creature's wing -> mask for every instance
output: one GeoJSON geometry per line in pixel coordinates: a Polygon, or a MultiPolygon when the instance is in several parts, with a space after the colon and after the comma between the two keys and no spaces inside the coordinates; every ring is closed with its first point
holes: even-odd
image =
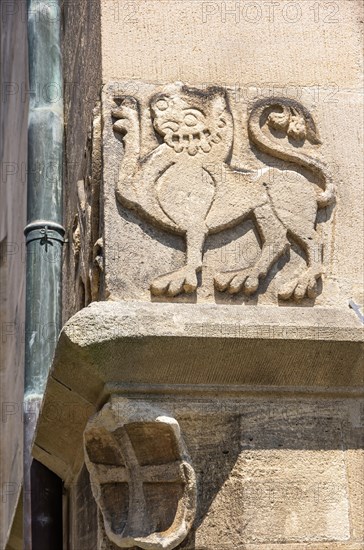
{"type": "Polygon", "coordinates": [[[142,215],[153,222],[155,224],[173,232],[182,233],[175,223],[163,210],[159,202],[157,194],[157,182],[160,177],[174,162],[174,157],[171,161],[171,154],[167,146],[162,145],[155,150],[141,161],[138,175],[133,184],[137,199],[133,206],[142,215]]]}
{"type": "Polygon", "coordinates": [[[154,189],[153,189],[147,194],[145,194],[140,190],[137,191],[137,201],[134,205],[134,208],[144,217],[149,220],[155,225],[160,226],[165,229],[174,232],[181,233],[178,227],[172,219],[168,217],[161,207],[160,205],[154,189]]]}

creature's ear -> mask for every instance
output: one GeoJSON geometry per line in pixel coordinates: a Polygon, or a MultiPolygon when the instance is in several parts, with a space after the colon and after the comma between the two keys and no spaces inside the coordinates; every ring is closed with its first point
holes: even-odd
{"type": "Polygon", "coordinates": [[[222,91],[221,93],[215,94],[215,95],[212,101],[212,109],[215,116],[219,116],[220,115],[226,110],[227,104],[226,100],[225,95],[222,91]]]}

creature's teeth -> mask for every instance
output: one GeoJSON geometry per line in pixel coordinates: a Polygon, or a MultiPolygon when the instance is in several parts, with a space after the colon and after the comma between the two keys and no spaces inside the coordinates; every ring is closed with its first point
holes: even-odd
{"type": "Polygon", "coordinates": [[[184,148],[184,144],[180,142],[176,143],[175,142],[173,146],[176,153],[180,153],[182,152],[184,148]]]}
{"type": "Polygon", "coordinates": [[[176,153],[179,153],[183,151],[184,145],[180,139],[179,135],[175,133],[171,134],[169,134],[165,136],[165,141],[168,145],[174,149],[176,153]]]}
{"type": "Polygon", "coordinates": [[[197,153],[198,149],[198,145],[195,143],[193,143],[193,136],[191,133],[189,136],[189,140],[188,153],[193,156],[195,156],[197,153]]]}
{"type": "Polygon", "coordinates": [[[201,138],[200,142],[200,146],[203,152],[207,153],[210,152],[211,148],[211,146],[206,139],[205,135],[202,135],[201,138]]]}

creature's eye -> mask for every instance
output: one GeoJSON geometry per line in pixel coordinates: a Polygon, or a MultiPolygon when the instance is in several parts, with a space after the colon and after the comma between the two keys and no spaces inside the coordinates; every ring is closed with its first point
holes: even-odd
{"type": "Polygon", "coordinates": [[[163,111],[167,110],[168,106],[168,103],[166,99],[160,99],[156,102],[155,106],[158,110],[163,111]]]}
{"type": "Polygon", "coordinates": [[[184,121],[187,126],[191,127],[195,126],[198,122],[198,120],[196,116],[190,113],[184,117],[184,121]]]}

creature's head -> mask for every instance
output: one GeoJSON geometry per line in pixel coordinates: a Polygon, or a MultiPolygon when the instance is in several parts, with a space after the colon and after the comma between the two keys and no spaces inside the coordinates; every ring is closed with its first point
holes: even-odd
{"type": "Polygon", "coordinates": [[[224,91],[219,88],[209,88],[205,92],[179,84],[175,84],[166,88],[166,92],[155,95],[151,102],[151,110],[154,128],[159,135],[163,137],[165,143],[174,149],[177,154],[187,150],[189,155],[194,156],[199,152],[209,153],[214,145],[221,142],[228,127],[232,125],[231,116],[227,108],[224,91]]]}

